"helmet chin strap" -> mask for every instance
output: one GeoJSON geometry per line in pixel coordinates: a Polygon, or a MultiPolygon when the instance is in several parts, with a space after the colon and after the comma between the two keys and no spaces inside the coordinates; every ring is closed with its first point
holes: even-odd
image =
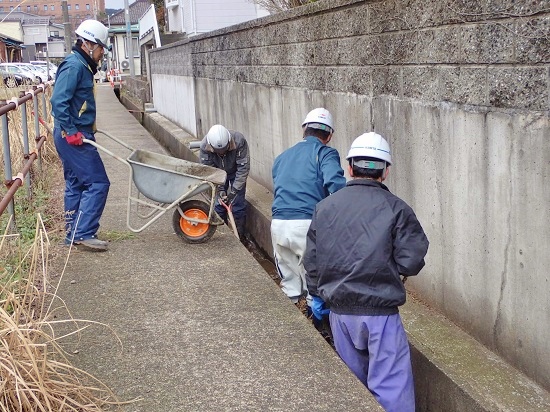
{"type": "Polygon", "coordinates": [[[86,48],[88,49],[88,53],[91,58],[93,59],[93,54],[95,50],[99,47],[99,45],[94,43],[95,45],[96,46],[92,49],[88,46],[90,42],[88,41],[86,41],[86,48]]]}

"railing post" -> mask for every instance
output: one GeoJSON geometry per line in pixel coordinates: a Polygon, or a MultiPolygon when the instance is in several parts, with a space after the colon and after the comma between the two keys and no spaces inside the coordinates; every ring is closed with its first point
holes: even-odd
{"type": "Polygon", "coordinates": [[[45,90],[45,85],[42,89],[41,98],[42,102],[42,106],[43,110],[42,109],[43,116],[43,120],[46,121],[47,121],[47,106],[45,90]]]}
{"type": "MultiPolygon", "coordinates": [[[[19,106],[21,107],[22,123],[23,144],[24,150],[24,158],[27,159],[29,158],[30,150],[29,145],[28,126],[28,122],[26,102],[25,102],[19,106]]],[[[25,181],[27,188],[27,195],[29,199],[32,193],[31,188],[30,173],[25,177],[25,181]]],[[[21,91],[19,97],[20,98],[24,97],[26,93],[23,91],[21,91]]]]}
{"type": "MultiPolygon", "coordinates": [[[[12,182],[12,169],[10,148],[9,135],[8,121],[7,114],[3,114],[1,117],[2,129],[3,153],[3,157],[5,172],[5,182],[12,182]]],[[[14,203],[13,198],[7,206],[8,212],[12,217],[10,224],[10,229],[13,231],[15,228],[15,214],[14,203]]],[[[0,101],[0,106],[6,105],[6,100],[0,101]]]]}
{"type": "MultiPolygon", "coordinates": [[[[39,139],[40,133],[40,128],[39,117],[40,117],[38,101],[36,94],[37,87],[33,85],[32,89],[33,99],[33,109],[35,114],[34,118],[35,134],[36,139],[39,139]]],[[[37,166],[39,171],[42,172],[42,162],[40,154],[38,154],[37,161],[37,166]]]]}

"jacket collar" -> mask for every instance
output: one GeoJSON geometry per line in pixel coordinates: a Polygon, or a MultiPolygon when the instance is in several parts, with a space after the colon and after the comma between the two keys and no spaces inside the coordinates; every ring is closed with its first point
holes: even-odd
{"type": "Polygon", "coordinates": [[[371,179],[363,178],[356,178],[347,182],[347,186],[351,186],[358,185],[374,187],[381,188],[387,191],[389,191],[388,187],[382,183],[371,179]]]}
{"type": "Polygon", "coordinates": [[[87,64],[91,72],[95,75],[97,72],[97,63],[88,55],[83,51],[81,47],[75,46],[72,49],[73,52],[83,58],[87,64]]]}

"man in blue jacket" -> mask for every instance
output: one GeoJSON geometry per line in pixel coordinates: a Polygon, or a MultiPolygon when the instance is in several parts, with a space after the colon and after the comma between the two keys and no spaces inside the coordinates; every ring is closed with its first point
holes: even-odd
{"type": "Polygon", "coordinates": [[[274,200],[272,206],[271,234],[277,270],[281,280],[282,291],[296,304],[300,297],[307,297],[307,288],[305,280],[305,271],[302,260],[306,245],[306,237],[316,203],[345,186],[346,181],[340,163],[340,156],[336,149],[326,146],[332,139],[334,130],[332,116],[326,108],[317,108],[308,113],[302,125],[304,139],[283,152],[275,159],[272,172],[274,191],[274,200]]]}
{"type": "Polygon", "coordinates": [[[408,340],[397,308],[405,303],[406,293],[401,277],[416,276],[423,267],[429,242],[413,211],[403,200],[392,194],[382,182],[386,179],[392,161],[388,142],[381,136],[372,132],[361,135],[353,142],[347,158],[349,162],[348,170],[352,179],[343,189],[318,204],[309,229],[304,264],[307,271],[307,285],[312,298],[313,314],[320,317],[330,310],[329,318],[335,347],[340,357],[373,394],[387,412],[415,412],[414,388],[408,340]]]}
{"type": "Polygon", "coordinates": [[[96,113],[96,106],[94,94],[94,75],[98,69],[98,63],[102,60],[108,37],[108,29],[97,20],[84,20],[75,31],[77,41],[71,52],[60,65],[56,75],[56,81],[51,101],[54,124],[54,142],[63,165],[64,176],[66,185],[65,189],[64,204],[66,223],[66,244],[74,243],[89,249],[102,251],[107,250],[107,242],[97,239],[99,223],[106,202],[110,184],[102,161],[96,148],[88,144],[83,144],[83,138],[94,140],[96,113]]]}

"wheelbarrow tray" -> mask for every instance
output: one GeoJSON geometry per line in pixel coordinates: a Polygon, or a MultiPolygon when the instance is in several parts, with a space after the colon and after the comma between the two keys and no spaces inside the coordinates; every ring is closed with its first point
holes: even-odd
{"type": "Polygon", "coordinates": [[[146,197],[156,202],[170,204],[176,201],[184,194],[188,192],[187,199],[209,188],[204,182],[210,182],[217,186],[225,183],[226,171],[209,166],[173,157],[138,149],[133,151],[127,159],[132,169],[133,175],[133,181],[138,190],[146,197]]]}

